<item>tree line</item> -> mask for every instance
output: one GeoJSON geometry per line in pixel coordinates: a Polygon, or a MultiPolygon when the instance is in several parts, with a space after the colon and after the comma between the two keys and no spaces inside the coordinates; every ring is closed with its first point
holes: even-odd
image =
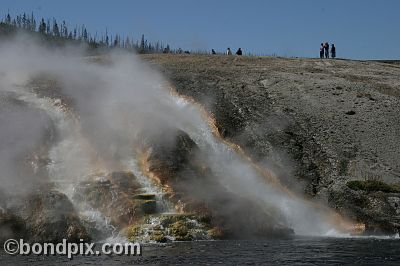
{"type": "Polygon", "coordinates": [[[142,33],[140,40],[135,40],[131,37],[128,36],[124,37],[119,34],[112,35],[108,33],[107,28],[103,34],[99,35],[97,33],[93,34],[88,31],[85,25],[70,27],[66,21],[57,21],[55,18],[49,19],[50,18],[37,20],[32,12],[31,14],[24,13],[13,18],[9,13],[1,20],[0,24],[1,24],[15,30],[21,29],[27,31],[36,32],[49,38],[65,41],[69,40],[87,43],[90,47],[95,48],[101,47],[112,48],[118,47],[119,48],[133,50],[140,53],[179,53],[182,49],[171,49],[169,45],[159,41],[153,42],[148,41],[142,33]]]}

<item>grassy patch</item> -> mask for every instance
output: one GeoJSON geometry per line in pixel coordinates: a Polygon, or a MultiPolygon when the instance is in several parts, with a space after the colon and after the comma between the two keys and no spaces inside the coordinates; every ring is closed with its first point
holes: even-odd
{"type": "Polygon", "coordinates": [[[381,181],[374,180],[370,180],[362,181],[357,180],[355,181],[351,181],[347,182],[347,186],[352,189],[355,190],[370,191],[368,192],[379,191],[390,193],[400,193],[400,189],[399,185],[390,185],[381,181]]]}

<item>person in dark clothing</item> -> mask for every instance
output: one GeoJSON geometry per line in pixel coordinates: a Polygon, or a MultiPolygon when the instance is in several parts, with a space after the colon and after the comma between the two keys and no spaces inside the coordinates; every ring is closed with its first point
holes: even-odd
{"type": "Polygon", "coordinates": [[[241,48],[239,48],[236,53],[236,55],[242,55],[242,51],[241,48]]]}
{"type": "Polygon", "coordinates": [[[216,53],[214,49],[213,48],[211,52],[214,56],[216,53]]]}
{"type": "Polygon", "coordinates": [[[329,44],[327,41],[324,46],[325,54],[325,58],[329,58],[329,44]]]}
{"type": "Polygon", "coordinates": [[[336,58],[336,48],[334,44],[332,44],[331,47],[331,58],[334,58],[332,59],[336,58]]]}
{"type": "Polygon", "coordinates": [[[320,58],[323,59],[324,57],[324,45],[325,44],[321,43],[320,50],[320,58]]]}

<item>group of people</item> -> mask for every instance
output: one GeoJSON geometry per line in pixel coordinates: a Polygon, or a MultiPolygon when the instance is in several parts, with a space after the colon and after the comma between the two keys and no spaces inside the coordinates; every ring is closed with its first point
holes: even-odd
{"type": "Polygon", "coordinates": [[[331,45],[331,48],[328,42],[324,42],[326,43],[321,43],[320,50],[320,58],[323,59],[325,55],[325,58],[329,58],[329,53],[331,54],[331,58],[336,58],[336,48],[334,44],[331,45]]]}
{"type": "MultiPolygon", "coordinates": [[[[320,50],[320,57],[321,59],[326,58],[336,58],[336,48],[334,44],[331,44],[331,45],[327,42],[323,43],[321,43],[320,50]]],[[[237,52],[236,50],[236,55],[237,55],[241,56],[243,53],[241,48],[238,48],[237,52]]],[[[232,52],[230,48],[228,47],[225,53],[227,55],[232,55],[232,52]]],[[[217,54],[215,50],[213,48],[210,53],[214,55],[217,54]]]]}
{"type": "MultiPolygon", "coordinates": [[[[226,51],[226,55],[232,55],[231,49],[228,47],[226,51]]],[[[236,55],[242,55],[242,51],[241,48],[238,48],[237,52],[236,50],[236,55]]]]}
{"type": "MultiPolygon", "coordinates": [[[[237,52],[236,50],[236,55],[237,55],[241,56],[243,53],[241,48],[238,48],[237,52]]],[[[227,55],[232,55],[232,52],[230,48],[228,47],[225,53],[227,55]]],[[[211,54],[215,55],[216,54],[217,54],[215,50],[213,48],[211,51],[211,54]]]]}

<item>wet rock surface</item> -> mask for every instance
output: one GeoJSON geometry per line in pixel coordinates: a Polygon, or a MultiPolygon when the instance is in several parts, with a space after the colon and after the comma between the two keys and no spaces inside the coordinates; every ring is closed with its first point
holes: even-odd
{"type": "Polygon", "coordinates": [[[0,227],[2,231],[2,241],[9,238],[23,238],[27,241],[34,242],[61,242],[64,238],[71,242],[79,242],[80,239],[89,240],[90,238],[78,215],[71,202],[64,193],[53,190],[49,190],[43,189],[30,195],[26,195],[24,199],[8,199],[11,205],[0,214],[0,227]]]}
{"type": "Polygon", "coordinates": [[[139,219],[148,211],[152,208],[147,202],[146,206],[146,200],[135,199],[134,195],[140,186],[135,177],[131,172],[122,172],[113,172],[109,174],[99,173],[89,177],[87,181],[82,182],[75,188],[74,200],[78,202],[82,202],[89,205],[92,208],[101,212],[107,217],[109,217],[112,224],[116,227],[121,229],[139,219]]]}
{"type": "Polygon", "coordinates": [[[346,188],[346,181],[355,180],[378,179],[390,185],[400,182],[400,116],[400,82],[398,78],[400,69],[397,65],[378,62],[365,62],[338,60],[298,59],[244,57],[173,55],[146,55],[142,57],[166,73],[173,85],[180,94],[188,96],[203,104],[216,119],[221,135],[242,146],[257,162],[274,170],[283,183],[293,190],[305,193],[324,201],[332,207],[365,223],[369,226],[391,232],[398,230],[396,208],[393,203],[389,204],[385,193],[384,199],[366,191],[355,192],[346,188]],[[359,205],[354,198],[370,201],[375,204],[359,205]]]}
{"type": "Polygon", "coordinates": [[[132,241],[157,242],[184,241],[217,239],[207,231],[211,228],[208,220],[200,220],[198,215],[192,214],[166,213],[163,214],[159,214],[146,216],[141,222],[126,228],[124,232],[128,239],[132,241]]]}
{"type": "Polygon", "coordinates": [[[37,242],[59,242],[65,239],[72,242],[78,242],[81,238],[88,241],[89,237],[80,219],[71,202],[66,195],[56,190],[50,181],[46,167],[50,162],[48,155],[49,149],[57,137],[54,126],[49,116],[42,110],[37,109],[21,99],[18,92],[1,92],[0,93],[0,124],[7,125],[2,128],[1,133],[4,138],[0,145],[0,164],[2,169],[0,199],[0,242],[10,238],[18,239],[23,237],[26,241],[37,242]]]}
{"type": "Polygon", "coordinates": [[[7,240],[10,239],[21,239],[25,238],[27,234],[25,222],[19,217],[1,210],[0,213],[0,243],[2,243],[7,240]]]}
{"type": "MultiPolygon", "coordinates": [[[[237,239],[244,238],[288,237],[293,234],[292,230],[281,223],[281,218],[276,210],[257,202],[253,199],[246,198],[229,191],[219,180],[201,158],[205,158],[201,151],[184,131],[176,130],[174,145],[166,144],[158,138],[148,142],[146,162],[147,170],[156,176],[163,186],[167,186],[173,189],[168,199],[174,202],[178,210],[187,213],[193,213],[197,215],[197,220],[207,221],[208,230],[213,230],[208,234],[218,238],[233,238],[237,239]]],[[[173,235],[178,235],[178,239],[187,239],[180,230],[186,228],[180,223],[169,229],[173,235]]]]}

